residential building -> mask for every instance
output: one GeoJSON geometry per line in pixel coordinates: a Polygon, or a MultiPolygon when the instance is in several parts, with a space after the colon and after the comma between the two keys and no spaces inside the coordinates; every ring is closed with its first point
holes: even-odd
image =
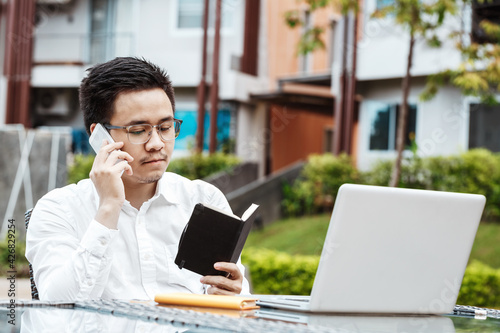
{"type": "MultiPolygon", "coordinates": [[[[488,15],[499,23],[500,1],[482,4],[476,3],[472,6],[463,6],[456,16],[447,18],[444,25],[437,32],[443,43],[441,47],[435,48],[428,45],[425,40],[419,39],[415,45],[413,60],[411,87],[409,98],[410,114],[407,142],[414,137],[420,156],[430,156],[455,154],[477,147],[484,147],[494,151],[500,151],[500,111],[498,107],[488,107],[481,105],[477,99],[464,96],[456,87],[446,86],[440,90],[434,99],[426,102],[421,101],[419,97],[425,86],[427,76],[448,69],[455,69],[462,61],[461,55],[455,46],[455,40],[448,36],[454,31],[463,31],[477,39],[481,32],[477,24],[480,19],[488,15]]],[[[371,18],[373,11],[384,2],[379,0],[368,0],[363,3],[362,26],[358,44],[358,66],[357,70],[358,88],[357,92],[362,98],[359,111],[359,130],[357,163],[359,168],[368,169],[380,158],[394,158],[397,112],[401,105],[402,97],[401,83],[405,73],[409,47],[409,33],[402,28],[394,24],[394,18],[377,19],[371,18]]]]}
{"type": "MultiPolygon", "coordinates": [[[[293,0],[221,0],[222,10],[218,119],[218,142],[231,147],[243,160],[259,162],[261,176],[280,170],[313,153],[344,151],[352,155],[359,168],[368,170],[378,159],[395,158],[396,121],[402,98],[401,82],[405,72],[409,38],[407,32],[395,25],[393,18],[373,19],[370,14],[385,1],[366,0],[361,5],[357,20],[351,14],[348,21],[332,6],[311,12],[305,2],[293,0]],[[297,54],[297,45],[304,29],[316,25],[323,27],[324,48],[302,57],[297,54]],[[294,9],[305,25],[292,29],[285,24],[284,14],[294,9]]],[[[169,71],[176,90],[176,116],[184,120],[181,135],[176,144],[176,156],[184,156],[194,146],[197,127],[197,89],[201,79],[203,34],[203,0],[37,0],[30,87],[32,100],[28,117],[32,126],[70,126],[83,132],[83,120],[78,105],[78,87],[86,69],[94,64],[120,56],[137,56],[147,58],[169,71]]],[[[432,101],[423,102],[418,98],[428,75],[458,66],[462,58],[450,39],[444,38],[443,46],[435,50],[419,40],[415,48],[410,97],[410,120],[408,140],[415,139],[421,156],[454,154],[475,147],[484,147],[500,152],[500,114],[495,107],[486,107],[473,98],[464,97],[455,87],[444,87],[432,101]]],[[[499,0],[462,7],[463,13],[448,19],[438,35],[445,37],[453,30],[461,29],[471,32],[474,40],[486,40],[477,24],[483,16],[498,22],[499,0]]],[[[212,76],[214,28],[213,17],[215,0],[210,0],[206,82],[210,85],[212,76]]],[[[0,123],[8,122],[6,100],[8,92],[7,73],[3,68],[0,77],[0,123]]],[[[5,47],[8,40],[7,7],[14,0],[4,0],[0,12],[0,46],[5,47]]],[[[208,115],[204,119],[205,146],[208,146],[208,115]]],[[[210,107],[207,97],[206,110],[210,107]]]]}
{"type": "Polygon", "coordinates": [[[337,26],[340,16],[331,6],[313,12],[303,3],[291,0],[265,1],[266,13],[266,52],[269,87],[267,91],[253,92],[252,99],[259,106],[266,109],[267,115],[265,130],[261,135],[261,139],[266,143],[266,167],[268,172],[275,172],[300,160],[305,160],[310,154],[328,152],[332,150],[334,118],[334,97],[331,87],[333,58],[339,56],[334,42],[340,31],[337,26]],[[298,54],[298,46],[301,35],[305,29],[320,25],[324,30],[325,48],[316,50],[304,56],[298,54]],[[295,12],[304,25],[292,28],[285,23],[285,14],[295,12]]]}
{"type": "MultiPolygon", "coordinates": [[[[74,141],[82,143],[85,139],[83,119],[78,103],[78,88],[87,68],[118,56],[131,56],[144,57],[168,71],[176,90],[176,117],[184,120],[180,136],[176,142],[176,157],[188,154],[194,145],[197,125],[197,89],[201,77],[204,0],[198,0],[37,0],[33,29],[33,51],[30,84],[31,102],[25,116],[28,120],[25,125],[34,127],[45,126],[69,126],[73,127],[74,141]]],[[[268,82],[257,75],[262,70],[256,56],[259,33],[259,1],[222,0],[222,17],[220,33],[218,129],[217,138],[219,149],[235,142],[248,142],[253,135],[254,119],[263,118],[248,103],[248,92],[258,86],[265,86],[268,82]]],[[[212,77],[215,0],[211,0],[208,32],[207,69],[207,82],[210,87],[212,77]]],[[[4,28],[9,20],[14,21],[20,13],[10,14],[9,9],[14,8],[14,0],[2,3],[0,41],[4,45],[12,31],[4,28]]],[[[245,154],[245,160],[258,160],[263,148],[253,146],[250,154],[245,154]]],[[[6,75],[1,75],[0,96],[10,95],[6,82],[6,75]]],[[[208,146],[208,113],[205,119],[205,147],[208,146]]],[[[7,106],[3,98],[0,104],[0,114],[6,114],[7,106]]],[[[10,122],[6,117],[0,117],[0,123],[10,122]]],[[[240,145],[237,150],[245,148],[240,145]]]]}
{"type": "MultiPolygon", "coordinates": [[[[375,10],[389,3],[379,0],[367,0],[360,3],[360,10],[355,24],[354,15],[340,16],[332,7],[311,12],[305,3],[286,1],[267,2],[268,20],[275,19],[274,23],[268,23],[267,41],[276,48],[267,48],[270,84],[271,88],[267,93],[253,95],[255,100],[268,102],[270,128],[275,127],[270,140],[268,161],[271,171],[275,171],[311,154],[325,151],[344,152],[350,153],[359,169],[366,170],[382,159],[392,159],[396,157],[396,129],[399,110],[402,102],[402,80],[405,74],[409,48],[409,33],[395,24],[393,16],[382,19],[371,18],[375,10]],[[326,48],[301,58],[294,53],[299,37],[300,29],[292,29],[275,20],[291,9],[300,11],[305,25],[319,25],[326,29],[323,35],[326,48]],[[351,107],[344,103],[346,99],[345,91],[352,97],[351,107]],[[288,126],[275,126],[283,121],[288,126]],[[345,81],[346,76],[355,79],[345,81]]],[[[415,139],[420,157],[456,154],[478,146],[500,152],[500,107],[481,105],[476,98],[463,96],[457,87],[444,86],[432,100],[423,102],[419,97],[424,88],[428,76],[444,70],[457,68],[462,60],[460,52],[456,49],[454,40],[448,37],[454,31],[463,31],[475,41],[488,42],[479,26],[480,19],[486,18],[496,23],[500,22],[500,0],[485,3],[475,2],[471,5],[463,5],[456,16],[447,18],[444,25],[437,32],[443,41],[441,48],[433,48],[422,39],[417,41],[414,52],[409,103],[409,123],[406,135],[406,144],[415,139]]]]}

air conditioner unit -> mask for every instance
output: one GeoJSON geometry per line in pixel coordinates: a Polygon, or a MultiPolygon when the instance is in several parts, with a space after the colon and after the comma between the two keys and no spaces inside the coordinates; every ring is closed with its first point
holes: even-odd
{"type": "Polygon", "coordinates": [[[68,4],[73,0],[36,0],[37,4],[46,5],[44,4],[57,5],[63,5],[68,4]]]}
{"type": "Polygon", "coordinates": [[[69,89],[55,88],[44,88],[35,90],[35,110],[38,115],[57,116],[66,116],[70,114],[71,110],[71,93],[69,89]]]}

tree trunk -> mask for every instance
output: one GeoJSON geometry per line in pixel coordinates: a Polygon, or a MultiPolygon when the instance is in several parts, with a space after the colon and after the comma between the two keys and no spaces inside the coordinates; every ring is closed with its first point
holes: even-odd
{"type": "Polygon", "coordinates": [[[402,157],[405,146],[405,136],[407,129],[408,117],[409,113],[408,102],[408,97],[410,89],[410,82],[411,76],[410,72],[412,65],[413,49],[415,41],[414,33],[411,33],[410,40],[408,59],[407,64],[406,74],[402,82],[403,99],[399,116],[397,127],[397,139],[396,144],[397,156],[393,166],[391,178],[389,186],[393,187],[397,187],[398,185],[401,173],[401,167],[402,157]]]}

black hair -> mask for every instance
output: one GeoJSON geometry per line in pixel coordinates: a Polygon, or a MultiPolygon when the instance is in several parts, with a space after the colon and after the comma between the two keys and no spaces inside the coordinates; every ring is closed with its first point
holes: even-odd
{"type": "Polygon", "coordinates": [[[166,72],[159,67],[146,60],[133,57],[119,57],[107,62],[96,65],[88,69],[88,76],[83,79],[80,88],[79,93],[80,107],[83,113],[85,126],[87,133],[90,134],[90,125],[93,123],[107,123],[111,119],[114,109],[114,103],[118,95],[123,92],[147,90],[148,89],[160,88],[165,92],[171,103],[175,114],[175,106],[174,91],[171,80],[166,72]]]}

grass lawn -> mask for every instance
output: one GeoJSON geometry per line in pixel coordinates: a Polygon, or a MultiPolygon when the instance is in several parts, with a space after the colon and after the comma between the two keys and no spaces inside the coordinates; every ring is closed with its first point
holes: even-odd
{"type": "MultiPolygon", "coordinates": [[[[250,233],[246,245],[248,247],[255,247],[266,248],[286,252],[290,254],[320,255],[330,219],[330,214],[323,214],[325,215],[310,216],[280,220],[267,227],[262,230],[255,230],[250,233]]],[[[476,259],[494,268],[500,268],[500,224],[496,223],[481,223],[478,230],[470,258],[470,260],[476,259]]]]}

